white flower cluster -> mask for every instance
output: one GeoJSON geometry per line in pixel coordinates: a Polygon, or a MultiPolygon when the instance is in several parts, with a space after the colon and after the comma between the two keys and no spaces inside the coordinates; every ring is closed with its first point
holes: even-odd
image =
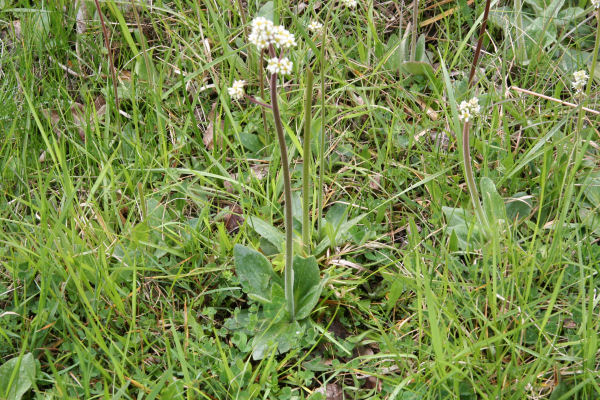
{"type": "Polygon", "coordinates": [[[289,48],[297,45],[295,35],[291,33],[281,25],[275,26],[273,22],[263,17],[257,17],[251,22],[252,30],[248,38],[251,43],[257,46],[260,51],[269,47],[269,45],[273,45],[277,47],[289,48]]]}
{"type": "Polygon", "coordinates": [[[481,108],[478,101],[477,97],[473,97],[470,101],[462,101],[459,106],[459,119],[466,123],[473,119],[473,118],[480,113],[481,108]]]}
{"type": "Polygon", "coordinates": [[[244,88],[245,84],[246,84],[245,80],[235,80],[233,83],[232,87],[228,88],[228,92],[231,97],[236,100],[239,100],[243,98],[245,93],[244,88]]]}
{"type": "Polygon", "coordinates": [[[267,69],[271,74],[277,74],[288,75],[292,73],[293,64],[287,57],[281,58],[275,57],[268,60],[267,69]]]}
{"type": "Polygon", "coordinates": [[[315,20],[312,20],[308,26],[308,30],[315,33],[319,33],[321,32],[323,28],[323,24],[315,20]]]}
{"type": "Polygon", "coordinates": [[[600,0],[591,0],[591,4],[597,9],[599,9],[600,7],[600,0]]]}
{"type": "Polygon", "coordinates": [[[354,8],[356,7],[358,3],[357,0],[340,0],[340,2],[344,5],[349,8],[354,8]]]}
{"type": "Polygon", "coordinates": [[[573,89],[575,89],[577,95],[579,95],[583,94],[583,91],[588,81],[589,76],[585,70],[581,70],[576,72],[573,74],[574,79],[572,83],[573,89]]]}

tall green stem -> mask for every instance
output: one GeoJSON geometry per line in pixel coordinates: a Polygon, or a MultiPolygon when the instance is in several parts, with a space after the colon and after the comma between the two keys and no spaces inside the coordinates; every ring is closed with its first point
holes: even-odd
{"type": "Polygon", "coordinates": [[[417,24],[418,18],[419,0],[413,0],[412,20],[411,35],[410,61],[415,61],[416,57],[417,24]]]}
{"type": "Polygon", "coordinates": [[[303,244],[306,255],[309,255],[311,251],[311,236],[312,226],[309,213],[310,207],[310,167],[312,159],[311,154],[311,124],[312,120],[311,115],[312,100],[313,80],[313,73],[309,66],[307,70],[305,94],[304,115],[303,164],[303,212],[302,235],[303,244]]]}
{"type": "Polygon", "coordinates": [[[277,74],[272,73],[270,83],[270,90],[272,110],[275,124],[281,157],[284,188],[284,209],[286,246],[285,251],[284,282],[284,292],[287,304],[288,311],[292,321],[295,319],[295,305],[293,289],[294,280],[293,265],[293,220],[292,209],[291,186],[287,149],[285,142],[285,137],[279,109],[277,94],[277,74]]]}
{"type": "MultiPolygon", "coordinates": [[[[480,223],[484,228],[486,237],[490,236],[490,226],[482,206],[473,174],[470,153],[470,122],[465,122],[463,127],[462,138],[462,146],[463,166],[466,180],[472,203],[480,223]]],[[[486,0],[484,12],[477,45],[475,51],[474,56],[469,75],[469,88],[472,88],[474,80],[476,69],[478,63],[488,19],[491,4],[491,0],[486,0]]]]}

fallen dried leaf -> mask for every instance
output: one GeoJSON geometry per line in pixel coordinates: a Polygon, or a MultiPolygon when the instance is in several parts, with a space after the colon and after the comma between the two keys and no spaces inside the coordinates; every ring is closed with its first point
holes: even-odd
{"type": "Polygon", "coordinates": [[[238,204],[234,204],[228,208],[230,211],[225,215],[224,220],[225,227],[230,234],[235,233],[244,222],[243,214],[243,210],[241,208],[238,204]]]}
{"type": "Polygon", "coordinates": [[[20,20],[16,20],[12,22],[12,32],[11,32],[16,40],[20,40],[22,36],[22,33],[21,24],[20,20]]]}
{"type": "MultiPolygon", "coordinates": [[[[106,112],[106,101],[102,96],[98,96],[94,102],[94,114],[91,115],[90,118],[86,118],[85,107],[82,103],[75,102],[71,105],[70,110],[73,121],[78,130],[81,140],[85,141],[85,128],[87,124],[91,124],[93,120],[93,116],[96,115],[98,119],[102,119],[106,112]]],[[[57,135],[60,140],[62,132],[59,126],[60,118],[60,114],[55,110],[42,110],[44,114],[50,121],[53,130],[57,135]]]]}
{"type": "Polygon", "coordinates": [[[256,164],[251,166],[251,171],[253,175],[256,179],[261,180],[268,174],[269,166],[268,164],[264,163],[262,164],[256,164]]]}
{"type": "Polygon", "coordinates": [[[335,383],[331,383],[314,391],[316,392],[314,393],[320,393],[325,395],[327,400],[343,400],[344,396],[343,395],[343,391],[340,385],[335,383]]]}
{"type": "Polygon", "coordinates": [[[374,190],[378,190],[381,189],[380,180],[381,182],[381,176],[383,176],[379,173],[375,173],[369,177],[369,187],[374,190]]]}
{"type": "Polygon", "coordinates": [[[84,34],[87,30],[87,8],[85,0],[77,0],[76,3],[77,10],[76,19],[76,34],[80,35],[84,34]]]}
{"type": "Polygon", "coordinates": [[[571,319],[565,319],[564,324],[563,322],[563,327],[567,329],[575,329],[579,326],[575,323],[575,321],[571,319]]]}

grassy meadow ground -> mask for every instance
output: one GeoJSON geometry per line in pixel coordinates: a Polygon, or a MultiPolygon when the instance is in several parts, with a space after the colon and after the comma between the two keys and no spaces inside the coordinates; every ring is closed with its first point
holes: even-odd
{"type": "Polygon", "coordinates": [[[486,2],[482,1],[421,1],[418,5],[416,36],[412,36],[413,3],[387,0],[360,0],[355,10],[329,0],[173,0],[99,1],[111,48],[109,55],[95,1],[0,0],[0,399],[460,399],[600,399],[600,212],[599,73],[585,96],[577,96],[572,84],[575,70],[591,72],[597,28],[596,12],[588,0],[493,1],[472,89],[468,80],[486,2]],[[265,253],[279,273],[283,268],[283,181],[272,113],[246,100],[234,101],[226,91],[235,79],[247,80],[247,93],[260,96],[258,51],[247,43],[249,21],[258,14],[273,18],[294,33],[299,45],[290,51],[294,72],[281,82],[280,105],[287,136],[293,189],[294,226],[299,239],[301,228],[303,108],[307,66],[314,70],[310,211],[312,252],[327,283],[315,308],[286,348],[274,346],[249,326],[236,325],[237,317],[259,318],[258,304],[244,293],[234,263],[234,245],[242,244],[265,253]],[[458,104],[477,95],[482,111],[473,121],[470,144],[473,168],[486,212],[493,223],[492,234],[486,235],[476,219],[463,172],[458,104]],[[306,29],[312,19],[328,22],[325,40],[306,29]],[[411,53],[418,53],[421,64],[405,64],[411,53]],[[255,353],[257,343],[268,343],[260,357],[255,353]],[[117,112],[113,82],[117,88],[119,107],[117,112]]]}

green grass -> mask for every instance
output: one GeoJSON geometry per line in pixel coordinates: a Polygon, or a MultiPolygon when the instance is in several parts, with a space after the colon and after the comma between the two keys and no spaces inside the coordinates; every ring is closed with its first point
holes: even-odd
{"type": "MultiPolygon", "coordinates": [[[[32,382],[23,398],[319,399],[320,388],[344,392],[345,399],[449,399],[600,398],[599,348],[600,194],[598,116],[586,112],[582,130],[577,129],[578,110],[509,89],[511,85],[575,103],[570,79],[574,70],[588,69],[596,25],[590,5],[567,0],[562,7],[579,6],[587,11],[556,30],[558,40],[540,49],[526,66],[514,61],[515,36],[490,23],[473,92],[466,85],[484,4],[420,4],[422,22],[456,5],[458,11],[421,28],[436,78],[401,74],[386,60],[396,54],[387,44],[401,21],[411,20],[409,4],[366,0],[354,11],[331,9],[324,61],[320,55],[320,39],[311,37],[304,27],[315,17],[324,22],[328,8],[312,0],[299,15],[285,0],[275,1],[276,15],[299,39],[293,54],[295,71],[281,95],[295,196],[301,199],[304,68],[309,62],[314,72],[312,154],[325,153],[323,172],[318,159],[312,164],[312,221],[324,229],[312,232],[313,251],[325,237],[336,242],[315,255],[328,283],[296,346],[282,355],[271,349],[261,361],[252,359],[252,336],[226,328],[231,316],[253,305],[242,291],[233,264],[233,245],[240,243],[263,251],[281,273],[284,254],[251,227],[247,218],[255,216],[283,231],[283,184],[273,122],[269,112],[265,131],[259,106],[231,101],[225,89],[236,79],[246,79],[250,94],[258,94],[258,56],[246,43],[237,1],[172,0],[138,7],[139,23],[127,2],[101,2],[115,58],[121,114],[116,109],[107,52],[93,2],[89,2],[87,33],[75,32],[77,8],[69,1],[0,0],[2,46],[0,74],[0,364],[32,352],[35,363],[7,364],[0,377],[0,399],[12,398],[8,390],[32,382]],[[476,180],[491,178],[506,206],[507,217],[483,244],[462,174],[456,105],[450,102],[448,86],[452,87],[457,102],[479,95],[483,112],[473,125],[471,146],[476,180]],[[446,207],[467,209],[466,231],[456,231],[446,207]],[[325,78],[325,148],[321,148],[321,72],[325,78]],[[323,179],[323,214],[329,223],[316,221],[320,173],[323,179]],[[336,231],[338,223],[364,215],[348,230],[336,231]],[[82,104],[84,118],[70,111],[74,103],[82,104]],[[207,130],[213,130],[213,147],[203,143],[207,130]],[[14,37],[13,21],[20,21],[22,35],[14,37]],[[93,103],[100,96],[106,99],[105,112],[93,103]]],[[[265,2],[247,1],[246,18],[252,19],[265,2]]],[[[595,81],[586,107],[600,109],[595,81]]],[[[297,200],[294,209],[299,240],[302,208],[297,200]]],[[[536,10],[526,1],[522,13],[532,19],[536,10]]]]}

